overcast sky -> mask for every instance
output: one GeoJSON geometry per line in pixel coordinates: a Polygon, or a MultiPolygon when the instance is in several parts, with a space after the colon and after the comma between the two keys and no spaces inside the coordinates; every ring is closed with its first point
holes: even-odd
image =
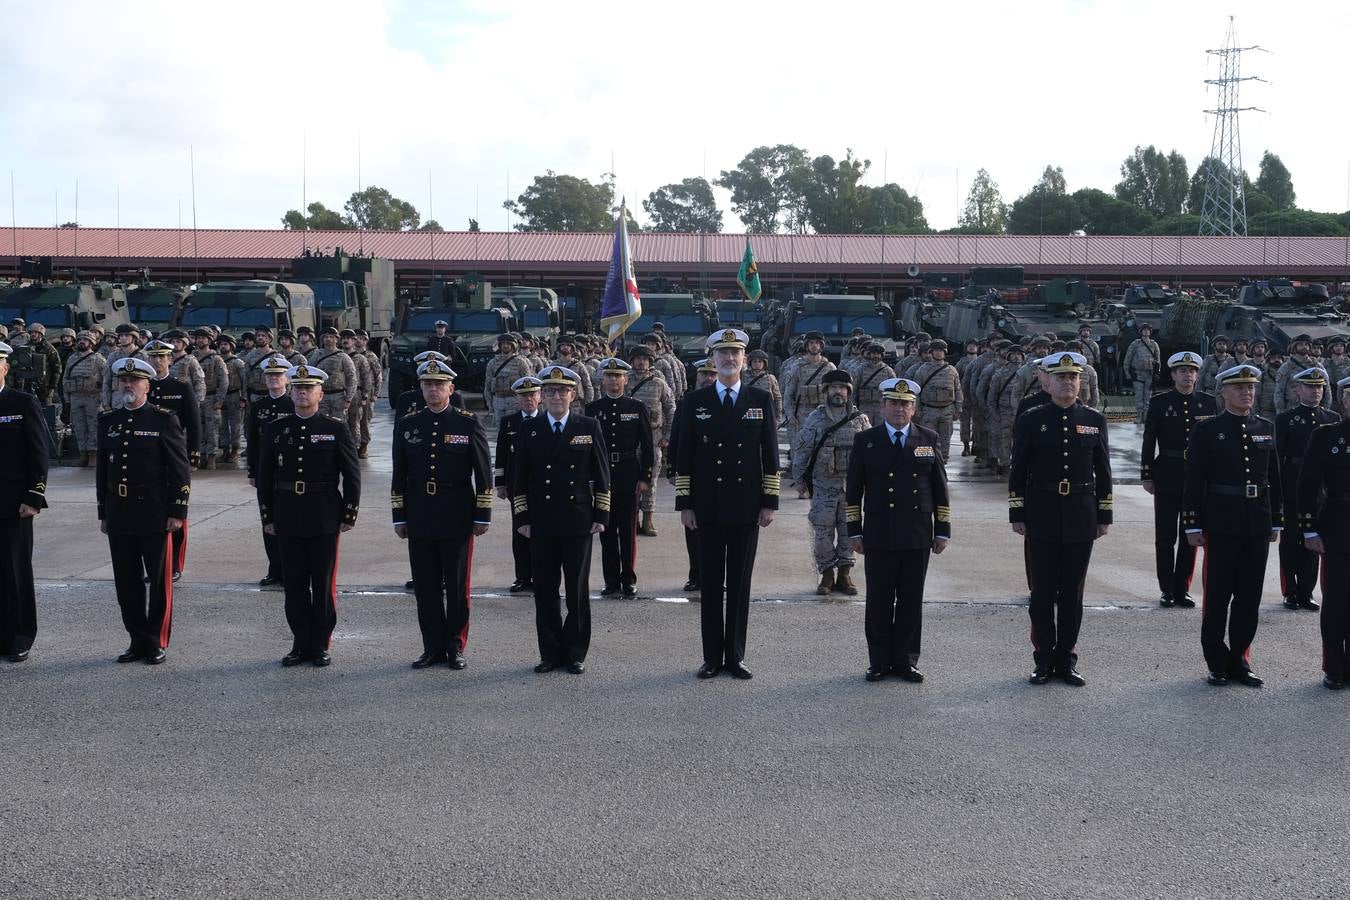
{"type": "MultiPolygon", "coordinates": [[[[952,226],[976,169],[987,167],[1009,202],[1032,185],[1047,163],[1063,166],[1069,188],[1113,188],[1122,158],[1137,144],[1179,149],[1192,169],[1210,149],[1215,92],[1202,82],[1218,74],[1205,49],[1222,45],[1229,12],[1236,15],[1240,41],[1272,52],[1246,54],[1245,71],[1271,81],[1244,85],[1242,102],[1269,111],[1242,116],[1244,164],[1254,179],[1263,150],[1278,152],[1292,173],[1300,207],[1339,212],[1350,208],[1350,127],[1346,99],[1350,6],[1341,2],[1130,2],[934,3],[684,0],[674,3],[441,0],[236,0],[225,4],[0,0],[9,40],[0,56],[0,172],[13,172],[17,222],[38,227],[75,219],[89,227],[116,225],[127,227],[168,227],[191,224],[190,146],[195,156],[197,225],[204,228],[278,227],[284,210],[302,205],[302,162],[307,158],[307,197],[338,209],[358,184],[358,131],[361,183],[382,185],[428,214],[430,177],[435,216],[447,229],[463,229],[472,215],[489,231],[508,227],[502,204],[547,168],[596,180],[612,168],[641,221],[640,200],[659,185],[702,174],[712,180],[758,144],[791,143],[838,158],[849,148],[873,162],[868,183],[895,182],[920,196],[931,226],[952,226]]],[[[730,230],[737,229],[726,191],[717,191],[730,230]]]]}

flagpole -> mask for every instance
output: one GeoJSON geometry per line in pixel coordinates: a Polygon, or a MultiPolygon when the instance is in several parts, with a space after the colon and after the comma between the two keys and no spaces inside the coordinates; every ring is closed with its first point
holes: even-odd
{"type": "MultiPolygon", "coordinates": [[[[628,303],[628,295],[627,274],[631,266],[626,225],[626,197],[622,197],[619,213],[619,231],[621,238],[619,242],[621,269],[618,273],[626,308],[628,303]]],[[[619,338],[609,341],[609,348],[612,355],[616,348],[615,342],[619,338]]],[[[618,337],[622,338],[622,332],[618,337]]]]}

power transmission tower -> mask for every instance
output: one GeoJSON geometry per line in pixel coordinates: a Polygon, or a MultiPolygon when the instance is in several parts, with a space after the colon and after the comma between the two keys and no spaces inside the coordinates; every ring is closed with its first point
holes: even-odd
{"type": "Polygon", "coordinates": [[[1207,167],[1199,230],[1199,235],[1247,236],[1247,218],[1239,124],[1239,114],[1244,111],[1265,111],[1255,107],[1239,107],[1239,89],[1242,81],[1266,81],[1258,76],[1241,76],[1241,57],[1244,52],[1265,49],[1258,46],[1238,47],[1234,17],[1230,17],[1224,47],[1205,51],[1218,57],[1220,64],[1219,78],[1206,79],[1205,84],[1218,87],[1219,97],[1216,107],[1204,112],[1215,117],[1212,146],[1207,167]]]}

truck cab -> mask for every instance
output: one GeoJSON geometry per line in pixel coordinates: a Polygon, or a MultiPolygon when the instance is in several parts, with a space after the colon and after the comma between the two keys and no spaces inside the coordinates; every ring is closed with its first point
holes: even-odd
{"type": "Polygon", "coordinates": [[[401,392],[410,388],[416,381],[415,355],[427,348],[428,339],[434,335],[436,320],[447,321],[447,333],[468,362],[458,362],[456,386],[461,389],[476,390],[481,389],[487,364],[494,354],[498,336],[518,328],[517,309],[509,298],[492,299],[491,283],[478,281],[459,282],[433,278],[428,296],[404,307],[397,320],[389,344],[389,396],[391,405],[401,392]]]}
{"type": "Polygon", "coordinates": [[[517,311],[517,324],[519,329],[546,341],[550,350],[556,346],[557,339],[562,332],[558,297],[555,291],[545,288],[517,287],[492,287],[491,295],[493,304],[507,307],[505,301],[510,301],[517,311]]]}
{"type": "Polygon", "coordinates": [[[691,293],[651,293],[641,295],[642,315],[629,328],[625,334],[630,347],[653,329],[655,323],[660,322],[678,357],[687,369],[695,361],[707,355],[704,350],[707,338],[719,325],[718,309],[712,302],[691,293]]]}
{"type": "Polygon", "coordinates": [[[294,330],[304,325],[317,329],[315,294],[307,285],[269,280],[254,279],[248,280],[215,282],[194,286],[185,297],[173,325],[177,327],[194,328],[213,324],[233,335],[265,325],[275,330],[286,329],[294,330]]]}
{"type": "Polygon", "coordinates": [[[332,256],[310,253],[292,260],[293,282],[307,286],[315,294],[317,329],[330,326],[343,330],[365,329],[370,336],[370,349],[379,354],[393,331],[395,316],[395,274],[393,264],[388,260],[364,256],[348,256],[339,246],[332,256]]]}
{"type": "Polygon", "coordinates": [[[805,294],[792,302],[796,314],[790,317],[792,338],[796,339],[811,331],[819,331],[825,338],[825,356],[838,365],[855,328],[861,328],[866,334],[885,348],[885,360],[893,363],[898,357],[896,343],[898,328],[890,305],[867,294],[805,294]]]}

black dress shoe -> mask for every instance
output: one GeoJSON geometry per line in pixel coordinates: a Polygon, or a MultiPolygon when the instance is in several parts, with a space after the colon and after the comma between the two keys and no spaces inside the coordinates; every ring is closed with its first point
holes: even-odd
{"type": "Polygon", "coordinates": [[[1173,595],[1176,607],[1187,608],[1194,608],[1196,604],[1195,600],[1187,593],[1173,595]]]}
{"type": "Polygon", "coordinates": [[[29,657],[30,651],[26,649],[22,650],[16,650],[8,655],[8,661],[12,663],[20,663],[26,661],[29,657]]]}
{"type": "Polygon", "coordinates": [[[865,673],[865,680],[869,682],[878,682],[883,680],[887,671],[881,667],[873,666],[867,669],[865,673]]]}
{"type": "Polygon", "coordinates": [[[414,669],[424,669],[432,666],[439,662],[443,661],[446,659],[444,652],[425,652],[418,657],[410,666],[414,669]]]}
{"type": "Polygon", "coordinates": [[[586,670],[583,662],[578,661],[574,661],[567,664],[567,670],[570,674],[577,675],[583,674],[586,670]]]}
{"type": "Polygon", "coordinates": [[[1245,686],[1254,687],[1263,687],[1264,680],[1251,671],[1243,670],[1233,674],[1232,678],[1245,686]]]}
{"type": "Polygon", "coordinates": [[[734,678],[742,680],[748,680],[752,678],[753,674],[742,662],[726,665],[725,668],[734,678]]]}
{"type": "Polygon", "coordinates": [[[626,598],[635,598],[637,595],[637,591],[635,585],[624,585],[622,589],[622,596],[626,598]]]}
{"type": "Polygon", "coordinates": [[[281,663],[283,667],[292,667],[298,665],[307,660],[307,655],[298,649],[294,649],[282,658],[281,663]]]}
{"type": "Polygon", "coordinates": [[[316,667],[326,667],[330,665],[332,661],[330,653],[325,650],[315,654],[312,660],[312,664],[316,667]]]}
{"type": "Polygon", "coordinates": [[[1087,684],[1086,680],[1074,667],[1070,666],[1060,670],[1059,674],[1061,679],[1070,686],[1081,687],[1087,684]]]}
{"type": "Polygon", "coordinates": [[[688,592],[699,591],[701,588],[699,583],[691,579],[684,584],[682,590],[688,592]]]}
{"type": "Polygon", "coordinates": [[[173,583],[177,583],[182,577],[182,571],[177,571],[172,573],[172,577],[171,579],[173,583]]]}
{"type": "Polygon", "coordinates": [[[1285,596],[1283,602],[1286,609],[1295,610],[1299,608],[1299,602],[1297,598],[1292,596],[1285,596]]]}
{"type": "Polygon", "coordinates": [[[1050,680],[1052,673],[1049,667],[1038,666],[1029,677],[1028,682],[1034,685],[1044,685],[1050,680]]]}
{"type": "Polygon", "coordinates": [[[1172,608],[1176,603],[1174,595],[1168,591],[1161,594],[1159,601],[1159,606],[1163,608],[1172,608]]]}
{"type": "Polygon", "coordinates": [[[698,679],[709,679],[717,676],[720,670],[718,666],[708,663],[704,663],[697,672],[698,679]]]}
{"type": "Polygon", "coordinates": [[[117,657],[116,661],[119,663],[127,663],[137,661],[145,656],[145,651],[135,645],[131,645],[127,650],[117,657]]]}
{"type": "Polygon", "coordinates": [[[924,675],[918,670],[911,666],[901,666],[894,669],[895,674],[902,679],[908,682],[915,683],[922,683],[924,680],[924,675]]]}
{"type": "Polygon", "coordinates": [[[558,667],[553,662],[542,661],[534,667],[534,672],[538,674],[545,674],[553,671],[558,667]]]}
{"type": "Polygon", "coordinates": [[[466,667],[467,663],[463,654],[459,651],[455,651],[449,655],[447,661],[449,668],[456,670],[462,670],[466,667]]]}
{"type": "Polygon", "coordinates": [[[1324,677],[1322,684],[1328,689],[1333,690],[1342,690],[1345,686],[1345,681],[1343,677],[1330,675],[1329,674],[1324,677]]]}
{"type": "Polygon", "coordinates": [[[1321,609],[1320,604],[1310,597],[1308,597],[1300,600],[1298,605],[1300,609],[1312,611],[1317,611],[1321,609]]]}
{"type": "Polygon", "coordinates": [[[529,580],[516,580],[509,588],[509,593],[514,594],[525,592],[532,590],[532,582],[529,580]]]}
{"type": "Polygon", "coordinates": [[[618,596],[621,594],[622,590],[619,586],[606,585],[600,593],[600,597],[604,598],[618,596]]]}
{"type": "Polygon", "coordinates": [[[156,647],[147,651],[144,657],[145,664],[150,665],[159,665],[166,661],[166,653],[164,649],[156,647]]]}
{"type": "Polygon", "coordinates": [[[281,578],[268,575],[259,580],[258,585],[263,588],[281,584],[282,580],[281,578]]]}
{"type": "Polygon", "coordinates": [[[1226,675],[1216,672],[1211,671],[1206,680],[1209,685],[1216,686],[1224,686],[1228,684],[1229,680],[1226,675]]]}
{"type": "Polygon", "coordinates": [[[405,582],[405,590],[410,591],[414,590],[415,586],[415,582],[411,579],[405,582]]]}

